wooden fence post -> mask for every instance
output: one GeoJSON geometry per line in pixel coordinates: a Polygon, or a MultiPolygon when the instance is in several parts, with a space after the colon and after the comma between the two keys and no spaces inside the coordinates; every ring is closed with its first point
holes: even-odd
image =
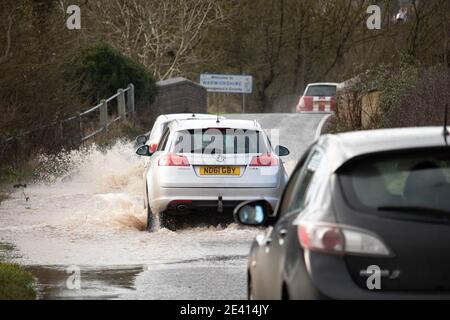
{"type": "Polygon", "coordinates": [[[119,95],[117,99],[118,107],[118,114],[121,119],[126,117],[126,111],[125,98],[124,91],[123,89],[119,89],[118,91],[119,95]]]}
{"type": "Polygon", "coordinates": [[[130,84],[129,87],[130,88],[128,92],[128,101],[129,107],[128,105],[129,110],[128,111],[133,115],[134,115],[135,109],[135,89],[133,84],[130,84]]]}
{"type": "Polygon", "coordinates": [[[82,120],[82,115],[80,114],[82,113],[78,114],[78,118],[79,122],[78,120],[79,127],[80,141],[80,145],[83,146],[84,142],[84,132],[82,120]]]}
{"type": "Polygon", "coordinates": [[[100,125],[103,129],[104,133],[107,134],[108,126],[108,105],[106,100],[104,98],[102,101],[101,99],[100,114],[100,125]]]}

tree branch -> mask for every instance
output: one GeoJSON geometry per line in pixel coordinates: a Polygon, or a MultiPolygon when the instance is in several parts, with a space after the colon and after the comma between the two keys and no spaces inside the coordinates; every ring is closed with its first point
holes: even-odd
{"type": "Polygon", "coordinates": [[[10,54],[11,48],[11,32],[13,24],[13,14],[15,10],[14,8],[13,10],[8,17],[8,27],[6,33],[6,48],[4,53],[2,57],[0,57],[0,64],[6,63],[12,56],[11,52],[10,54]]]}

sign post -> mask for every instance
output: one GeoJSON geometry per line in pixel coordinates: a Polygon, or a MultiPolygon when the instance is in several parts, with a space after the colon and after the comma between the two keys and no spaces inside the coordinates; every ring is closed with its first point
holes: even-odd
{"type": "Polygon", "coordinates": [[[253,76],[239,75],[213,74],[201,74],[200,79],[200,84],[206,88],[208,92],[229,93],[235,93],[242,94],[242,105],[243,113],[245,113],[246,94],[251,94],[253,91],[253,76]]]}

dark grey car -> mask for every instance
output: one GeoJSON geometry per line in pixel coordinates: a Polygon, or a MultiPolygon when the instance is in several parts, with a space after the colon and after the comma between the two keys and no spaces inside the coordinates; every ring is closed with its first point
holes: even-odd
{"type": "Polygon", "coordinates": [[[295,169],[275,211],[264,201],[254,201],[241,204],[235,211],[235,217],[240,223],[267,228],[252,244],[248,266],[249,299],[379,299],[450,298],[450,169],[450,149],[444,141],[442,128],[412,128],[369,131],[322,136],[305,154],[295,169]]]}

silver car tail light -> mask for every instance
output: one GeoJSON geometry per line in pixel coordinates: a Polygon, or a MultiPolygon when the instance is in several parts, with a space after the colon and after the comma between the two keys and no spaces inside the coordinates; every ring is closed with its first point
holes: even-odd
{"type": "Polygon", "coordinates": [[[160,166],[185,166],[183,167],[190,166],[190,164],[188,158],[184,156],[178,155],[173,153],[169,153],[160,158],[158,164],[160,166]]]}
{"type": "Polygon", "coordinates": [[[250,163],[250,167],[259,167],[278,166],[279,164],[279,160],[274,155],[270,153],[265,153],[267,154],[261,154],[263,155],[253,157],[250,163]]]}

